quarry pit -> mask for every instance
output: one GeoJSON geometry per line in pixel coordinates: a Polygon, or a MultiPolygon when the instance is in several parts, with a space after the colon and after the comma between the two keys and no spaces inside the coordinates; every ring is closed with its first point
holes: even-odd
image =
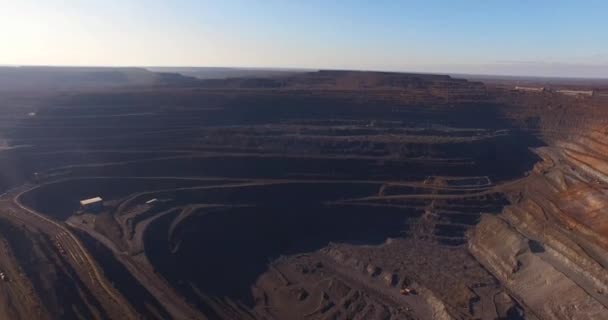
{"type": "Polygon", "coordinates": [[[356,72],[321,71],[294,76],[278,88],[250,81],[203,82],[197,87],[138,88],[76,93],[54,97],[37,108],[35,117],[3,117],[2,133],[16,148],[1,151],[0,166],[19,168],[3,179],[2,202],[7,205],[0,218],[0,232],[6,244],[5,258],[22,277],[17,288],[34,288],[25,302],[11,301],[5,315],[39,312],[67,318],[122,316],[167,319],[535,319],[604,319],[608,314],[608,243],[603,208],[608,205],[607,184],[605,99],[598,97],[572,97],[553,92],[521,92],[443,76],[356,72]],[[97,211],[80,208],[79,201],[100,196],[104,202],[97,211]],[[49,299],[48,294],[58,290],[70,293],[49,299]],[[541,293],[548,295],[549,303],[535,298],[541,293]]]}

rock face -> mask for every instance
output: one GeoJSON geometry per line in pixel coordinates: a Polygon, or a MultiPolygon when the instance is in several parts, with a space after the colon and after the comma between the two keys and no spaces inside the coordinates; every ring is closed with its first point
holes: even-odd
{"type": "Polygon", "coordinates": [[[478,225],[470,232],[469,250],[510,292],[525,307],[540,319],[608,319],[608,273],[606,269],[608,257],[608,216],[605,209],[608,204],[608,195],[604,184],[608,178],[608,149],[606,132],[603,117],[596,114],[605,101],[592,101],[587,103],[577,102],[554,113],[546,112],[539,128],[549,145],[535,150],[542,159],[522,182],[516,201],[498,216],[484,215],[478,225]],[[576,109],[580,112],[574,115],[572,109],[576,109]],[[572,118],[562,118],[569,114],[572,118]]]}
{"type": "Polygon", "coordinates": [[[484,216],[474,232],[473,238],[469,246],[470,250],[478,259],[486,267],[512,292],[513,296],[524,303],[535,314],[542,319],[605,319],[608,311],[601,302],[601,282],[594,286],[593,275],[589,274],[578,274],[576,266],[559,252],[549,246],[529,239],[500,218],[491,216],[484,216]]]}

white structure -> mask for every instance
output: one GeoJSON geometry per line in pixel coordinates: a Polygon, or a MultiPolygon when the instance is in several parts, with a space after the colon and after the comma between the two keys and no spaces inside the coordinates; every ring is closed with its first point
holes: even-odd
{"type": "Polygon", "coordinates": [[[85,199],[80,201],[80,205],[82,209],[87,210],[97,210],[102,208],[103,200],[102,198],[98,197],[93,197],[95,198],[85,199]]]}
{"type": "Polygon", "coordinates": [[[534,92],[543,92],[547,90],[543,87],[532,87],[516,86],[514,89],[517,91],[534,92]]]}
{"type": "Polygon", "coordinates": [[[565,95],[574,96],[592,96],[594,95],[594,91],[592,90],[571,90],[564,89],[560,90],[557,90],[557,92],[565,95]]]}

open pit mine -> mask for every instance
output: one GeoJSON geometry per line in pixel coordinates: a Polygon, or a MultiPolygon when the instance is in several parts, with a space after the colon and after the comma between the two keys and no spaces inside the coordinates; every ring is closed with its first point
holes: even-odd
{"type": "Polygon", "coordinates": [[[198,79],[138,70],[150,82],[81,88],[13,89],[0,92],[0,189],[0,319],[608,319],[608,96],[600,94],[565,94],[556,90],[525,90],[438,75],[337,71],[300,73],[268,78],[198,79]]]}

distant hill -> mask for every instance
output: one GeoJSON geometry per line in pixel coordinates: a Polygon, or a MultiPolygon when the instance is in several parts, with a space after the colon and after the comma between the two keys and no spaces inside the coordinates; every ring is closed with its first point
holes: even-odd
{"type": "Polygon", "coordinates": [[[367,71],[329,70],[322,70],[314,72],[299,73],[268,78],[245,78],[208,79],[200,82],[200,86],[208,88],[268,88],[301,89],[356,90],[375,89],[379,90],[404,89],[425,89],[437,86],[478,85],[480,84],[462,79],[456,79],[446,75],[367,71]]]}
{"type": "Polygon", "coordinates": [[[597,90],[608,91],[608,78],[576,78],[554,77],[542,77],[520,76],[480,75],[472,75],[460,74],[455,76],[474,81],[480,81],[486,84],[494,86],[512,87],[519,86],[535,86],[552,88],[556,89],[561,88],[577,89],[584,90],[593,89],[597,90]]]}
{"type": "Polygon", "coordinates": [[[106,67],[50,67],[44,66],[28,67],[0,67],[0,90],[59,89],[82,89],[131,86],[175,85],[194,84],[196,79],[173,73],[164,73],[152,72],[143,68],[126,67],[122,68],[106,67]]]}
{"type": "Polygon", "coordinates": [[[292,69],[274,69],[252,68],[222,67],[146,67],[146,69],[155,72],[161,72],[178,73],[185,76],[194,77],[200,79],[216,79],[239,78],[268,78],[281,77],[293,75],[300,73],[315,71],[316,70],[292,69]]]}
{"type": "Polygon", "coordinates": [[[236,78],[200,80],[196,87],[201,89],[214,90],[253,90],[314,92],[344,92],[349,91],[368,94],[372,93],[392,98],[398,97],[402,100],[406,100],[413,103],[452,103],[485,101],[488,97],[485,85],[480,82],[454,78],[446,75],[362,71],[323,70],[315,72],[300,73],[293,75],[270,78],[236,78]]]}
{"type": "Polygon", "coordinates": [[[29,92],[49,90],[87,90],[94,89],[167,87],[230,90],[246,89],[348,91],[371,91],[380,92],[400,90],[401,94],[427,100],[431,97],[444,100],[465,99],[465,100],[478,99],[485,95],[485,87],[479,82],[453,78],[447,75],[388,72],[336,70],[323,70],[311,72],[305,72],[301,70],[282,70],[211,68],[154,68],[118,67],[0,67],[0,91],[25,91],[29,92]]]}

